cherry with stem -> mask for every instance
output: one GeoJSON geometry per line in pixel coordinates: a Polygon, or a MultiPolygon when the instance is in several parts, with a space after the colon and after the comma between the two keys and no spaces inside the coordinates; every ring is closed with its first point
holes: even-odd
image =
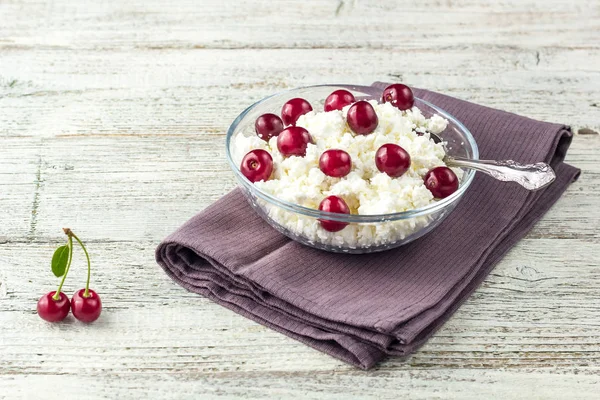
{"type": "Polygon", "coordinates": [[[69,237],[67,245],[63,245],[56,250],[52,260],[52,270],[57,277],[62,275],[62,279],[56,291],[50,292],[40,298],[37,304],[37,311],[39,316],[43,319],[49,322],[58,322],[64,320],[68,314],[71,308],[71,304],[68,297],[61,291],[72,262],[72,249],[73,245],[71,236],[69,237]]]}
{"type": "Polygon", "coordinates": [[[83,250],[86,257],[88,268],[86,287],[75,292],[71,300],[71,307],[74,317],[81,321],[89,323],[95,321],[100,315],[102,308],[101,300],[97,293],[89,288],[91,275],[91,263],[88,251],[82,241],[68,228],[63,229],[69,240],[75,239],[83,250]]]}

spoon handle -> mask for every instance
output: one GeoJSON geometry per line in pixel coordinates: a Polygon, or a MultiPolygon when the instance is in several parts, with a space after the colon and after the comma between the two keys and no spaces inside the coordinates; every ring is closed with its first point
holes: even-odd
{"type": "Polygon", "coordinates": [[[467,159],[446,157],[444,160],[448,166],[468,168],[480,171],[500,181],[508,181],[517,183],[529,190],[538,190],[545,187],[554,181],[556,176],[550,165],[541,162],[533,164],[521,164],[511,160],[491,161],[493,160],[471,160],[467,159]]]}

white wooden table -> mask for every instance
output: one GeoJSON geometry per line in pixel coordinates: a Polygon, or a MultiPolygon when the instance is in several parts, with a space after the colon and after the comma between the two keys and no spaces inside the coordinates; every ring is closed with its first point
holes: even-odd
{"type": "MultiPolygon", "coordinates": [[[[60,0],[50,1],[0,0],[0,398],[108,399],[121,398],[300,398],[323,399],[378,398],[558,398],[598,398],[600,383],[600,27],[600,6],[597,0],[506,0],[492,7],[492,2],[471,0],[371,1],[264,1],[60,0]],[[480,289],[426,345],[406,361],[392,359],[365,373],[239,316],[172,283],[154,262],[154,249],[160,240],[197,212],[230,190],[235,184],[224,158],[224,132],[233,118],[249,104],[275,91],[302,85],[333,82],[367,84],[375,80],[401,81],[536,118],[573,125],[576,135],[567,160],[584,170],[581,178],[519,245],[499,264],[480,289]],[[70,318],[59,325],[40,321],[34,309],[38,298],[57,284],[48,265],[54,247],[64,241],[61,227],[69,226],[89,244],[95,270],[93,286],[102,296],[105,308],[100,320],[86,327],[70,318]]],[[[69,294],[85,284],[84,260],[79,254],[65,287],[69,294]]]]}

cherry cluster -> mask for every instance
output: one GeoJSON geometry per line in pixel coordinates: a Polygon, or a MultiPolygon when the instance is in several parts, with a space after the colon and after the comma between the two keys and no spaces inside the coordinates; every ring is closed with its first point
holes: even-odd
{"type": "MultiPolygon", "coordinates": [[[[313,110],[312,106],[306,99],[294,98],[284,104],[281,111],[281,117],[270,113],[259,116],[255,122],[255,132],[261,139],[268,141],[273,137],[277,137],[277,148],[284,157],[296,156],[305,157],[308,144],[313,142],[310,133],[305,129],[295,125],[299,117],[313,110]]],[[[341,89],[333,92],[325,100],[324,111],[328,112],[349,106],[346,119],[349,128],[357,135],[367,135],[375,131],[379,123],[378,117],[374,108],[368,101],[357,101],[352,93],[346,90],[341,89]]],[[[398,144],[388,143],[381,146],[375,154],[375,164],[379,171],[395,178],[402,176],[410,168],[411,160],[409,153],[398,144]]],[[[256,149],[247,153],[243,159],[240,168],[243,175],[251,182],[266,181],[271,177],[273,170],[273,160],[268,151],[256,149]]],[[[436,167],[427,172],[424,178],[425,185],[435,198],[444,198],[455,192],[459,185],[458,179],[452,170],[446,167],[436,167]]],[[[325,175],[338,178],[346,176],[352,169],[352,160],[350,155],[342,149],[328,149],[321,154],[319,161],[319,168],[325,175]]],[[[414,94],[408,86],[401,84],[392,84],[383,91],[381,102],[389,103],[400,110],[408,110],[414,106],[414,94]]],[[[350,214],[350,209],[343,199],[337,196],[329,196],[320,203],[319,210],[334,213],[350,214]]],[[[348,223],[332,221],[320,221],[322,227],[327,231],[336,232],[344,228],[348,223]]]]}
{"type": "Polygon", "coordinates": [[[37,304],[37,311],[39,316],[43,319],[49,322],[58,322],[64,320],[71,310],[76,319],[87,323],[95,321],[100,315],[102,308],[101,300],[97,293],[89,288],[91,273],[91,265],[89,255],[85,246],[81,240],[68,228],[63,229],[68,238],[67,244],[56,249],[52,258],[51,264],[53,273],[58,277],[63,277],[57,290],[48,293],[40,298],[37,304]],[[88,270],[86,287],[75,292],[70,301],[63,291],[62,293],[62,288],[71,265],[73,250],[73,238],[81,246],[85,254],[88,265],[88,270]]]}

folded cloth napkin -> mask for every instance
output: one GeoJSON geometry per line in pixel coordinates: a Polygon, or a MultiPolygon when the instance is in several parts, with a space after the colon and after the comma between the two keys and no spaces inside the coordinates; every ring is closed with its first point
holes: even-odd
{"type": "MultiPolygon", "coordinates": [[[[523,163],[550,162],[557,175],[557,180],[543,191],[529,192],[516,184],[499,182],[479,173],[455,210],[434,231],[412,243],[386,252],[364,255],[333,254],[303,246],[276,232],[251,209],[239,189],[234,190],[194,217],[161,243],[156,252],[157,261],[171,278],[188,290],[202,295],[238,313],[353,365],[367,370],[388,355],[404,356],[412,352],[440,327],[477,287],[500,259],[549,209],[578,175],[579,170],[562,162],[573,137],[569,127],[542,122],[478,105],[426,90],[415,89],[415,95],[445,109],[465,124],[477,139],[482,159],[512,159],[523,163]]],[[[386,87],[384,83],[374,83],[379,87],[386,87]]]]}

